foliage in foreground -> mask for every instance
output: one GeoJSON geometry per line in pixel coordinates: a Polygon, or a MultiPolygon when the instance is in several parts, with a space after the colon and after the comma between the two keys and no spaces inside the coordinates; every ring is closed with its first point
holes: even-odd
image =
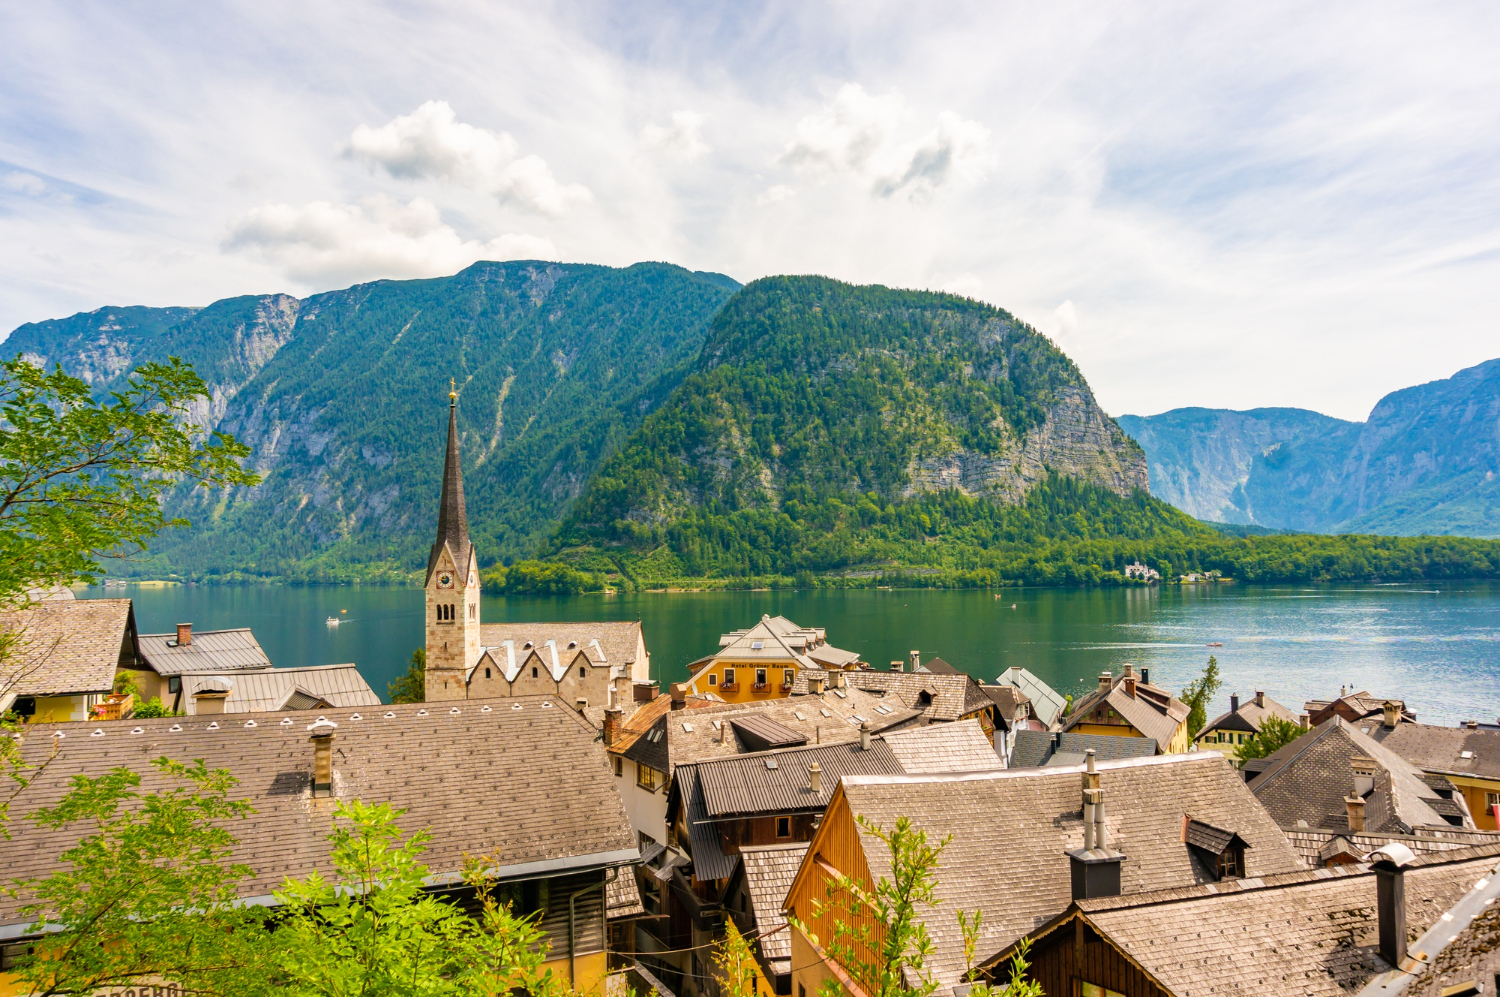
{"type": "Polygon", "coordinates": [[[1189,736],[1195,738],[1207,723],[1207,707],[1223,684],[1221,679],[1216,657],[1210,656],[1202,674],[1183,689],[1179,696],[1182,702],[1190,707],[1190,711],[1187,723],[1189,736]]]}
{"type": "Polygon", "coordinates": [[[388,684],[388,692],[392,703],[416,703],[425,701],[425,647],[418,646],[413,652],[409,660],[407,671],[388,684]]]}
{"type": "Polygon", "coordinates": [[[1268,715],[1263,721],[1260,729],[1255,736],[1239,747],[1237,755],[1240,760],[1245,760],[1266,757],[1308,732],[1296,723],[1274,715],[1268,715]]]}

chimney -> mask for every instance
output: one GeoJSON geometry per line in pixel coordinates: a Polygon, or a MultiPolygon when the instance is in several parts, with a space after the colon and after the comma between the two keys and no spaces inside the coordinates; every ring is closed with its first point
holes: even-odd
{"type": "Polygon", "coordinates": [[[847,677],[842,670],[838,670],[831,673],[832,683],[833,687],[837,689],[843,689],[847,687],[847,677]]]}
{"type": "Polygon", "coordinates": [[[1394,701],[1386,701],[1383,705],[1383,715],[1382,724],[1385,729],[1393,729],[1397,726],[1399,719],[1399,704],[1394,701]]]}
{"type": "Polygon", "coordinates": [[[893,672],[900,672],[904,671],[904,662],[897,660],[892,660],[890,663],[890,670],[893,672]]]}
{"type": "Polygon", "coordinates": [[[1239,698],[1237,694],[1230,694],[1230,713],[1236,713],[1239,711],[1239,698]]]}
{"type": "Polygon", "coordinates": [[[727,742],[727,737],[730,726],[730,722],[726,720],[722,721],[714,721],[718,726],[718,735],[717,739],[718,743],[723,744],[727,742]]]}
{"type": "Polygon", "coordinates": [[[1125,856],[1109,849],[1105,819],[1105,805],[1094,750],[1086,751],[1086,770],[1083,775],[1083,847],[1069,852],[1072,898],[1076,900],[1120,895],[1121,889],[1121,866],[1125,856]]]}
{"type": "Polygon", "coordinates": [[[1350,760],[1354,784],[1354,795],[1362,799],[1367,796],[1373,791],[1376,771],[1378,766],[1374,759],[1362,756],[1352,756],[1350,760]]]}
{"type": "Polygon", "coordinates": [[[631,681],[629,676],[622,674],[615,677],[612,683],[613,698],[610,705],[623,709],[623,704],[630,700],[632,696],[630,687],[631,681]]]}
{"type": "Polygon", "coordinates": [[[1304,729],[1308,729],[1310,726],[1310,713],[1304,712],[1298,715],[1298,725],[1304,729]]]}
{"type": "Polygon", "coordinates": [[[817,794],[821,794],[821,780],[822,770],[820,765],[816,761],[811,764],[808,771],[809,779],[809,788],[812,793],[817,794]]]}
{"type": "Polygon", "coordinates": [[[860,746],[861,750],[869,750],[871,746],[870,736],[871,730],[869,723],[866,721],[860,724],[859,732],[860,734],[860,746]]]}
{"type": "Polygon", "coordinates": [[[225,706],[229,692],[221,689],[203,689],[193,694],[195,715],[222,715],[225,711],[225,706]]]}
{"type": "Polygon", "coordinates": [[[909,652],[909,658],[912,672],[916,672],[920,671],[920,650],[914,649],[909,652]]]}
{"type": "Polygon", "coordinates": [[[190,646],[192,642],[192,624],[190,623],[180,623],[176,625],[177,635],[177,646],[181,647],[190,646]]]}
{"type": "Polygon", "coordinates": [[[1136,677],[1127,671],[1123,679],[1123,685],[1126,695],[1133,699],[1136,695],[1136,677]]]}
{"type": "Polygon", "coordinates": [[[671,710],[676,711],[686,708],[686,685],[682,683],[674,683],[670,685],[671,710]]]}
{"type": "MultiPolygon", "coordinates": [[[[1465,721],[1465,727],[1469,730],[1477,730],[1479,725],[1477,721],[1471,720],[1465,721]]],[[[1390,724],[1387,726],[1394,726],[1394,724],[1390,724]]]]}
{"type": "Polygon", "coordinates": [[[1263,709],[1265,706],[1265,695],[1264,691],[1256,690],[1254,698],[1254,702],[1257,707],[1263,709]]]}
{"type": "Polygon", "coordinates": [[[313,797],[323,796],[327,797],[332,795],[332,746],[337,725],[320,716],[315,722],[306,728],[314,749],[313,782],[313,797]]]}
{"type": "Polygon", "coordinates": [[[1112,688],[1112,673],[1109,671],[1102,671],[1099,676],[1099,691],[1106,693],[1112,688]]]}
{"type": "Polygon", "coordinates": [[[825,687],[826,675],[815,675],[809,674],[808,679],[808,685],[810,693],[814,695],[822,695],[825,687]]]}
{"type": "Polygon", "coordinates": [[[1400,967],[1407,954],[1407,924],[1403,867],[1414,859],[1413,851],[1399,843],[1392,843],[1377,849],[1371,857],[1376,859],[1372,867],[1376,875],[1379,954],[1392,967],[1400,967]]]}
{"type": "Polygon", "coordinates": [[[1143,685],[1149,685],[1149,666],[1142,666],[1140,670],[1140,683],[1143,685]]]}
{"type": "Polygon", "coordinates": [[[575,701],[578,712],[583,713],[586,711],[590,701],[585,697],[578,697],[575,701]]]}
{"type": "Polygon", "coordinates": [[[1351,796],[1345,799],[1349,831],[1356,833],[1364,832],[1365,827],[1365,800],[1358,796],[1351,796]]]}
{"type": "Polygon", "coordinates": [[[618,705],[611,705],[605,709],[603,720],[603,742],[606,747],[611,746],[618,739],[619,731],[623,718],[623,711],[618,705]]]}
{"type": "Polygon", "coordinates": [[[659,684],[655,681],[633,683],[633,698],[636,703],[648,703],[656,699],[659,694],[659,684]]]}

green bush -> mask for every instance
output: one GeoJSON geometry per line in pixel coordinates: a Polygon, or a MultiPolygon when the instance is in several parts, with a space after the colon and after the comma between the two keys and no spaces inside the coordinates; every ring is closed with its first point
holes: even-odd
{"type": "Polygon", "coordinates": [[[598,576],[561,563],[531,560],[517,562],[508,568],[497,566],[481,574],[484,591],[496,594],[510,594],[572,595],[602,590],[604,581],[598,576]]]}
{"type": "Polygon", "coordinates": [[[133,717],[139,719],[146,719],[168,717],[184,715],[167,708],[159,696],[154,697],[142,704],[136,706],[133,713],[133,717]]]}

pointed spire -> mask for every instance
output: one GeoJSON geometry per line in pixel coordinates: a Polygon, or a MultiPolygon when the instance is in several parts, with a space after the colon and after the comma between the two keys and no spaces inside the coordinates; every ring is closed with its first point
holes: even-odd
{"type": "Polygon", "coordinates": [[[467,523],[456,417],[456,388],[450,380],[450,409],[447,444],[436,539],[430,556],[428,572],[429,578],[437,562],[439,554],[446,543],[457,564],[459,580],[466,584],[470,558],[470,542],[467,523]]]}

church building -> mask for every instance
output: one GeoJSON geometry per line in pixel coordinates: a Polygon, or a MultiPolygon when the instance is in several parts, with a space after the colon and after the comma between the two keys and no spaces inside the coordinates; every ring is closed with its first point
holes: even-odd
{"type": "Polygon", "coordinates": [[[456,392],[450,392],[449,426],[436,538],[429,557],[425,582],[426,700],[437,701],[554,694],[579,708],[621,705],[634,698],[633,687],[650,683],[650,661],[639,621],[482,624],[478,559],[468,532],[456,415],[456,392]]]}

